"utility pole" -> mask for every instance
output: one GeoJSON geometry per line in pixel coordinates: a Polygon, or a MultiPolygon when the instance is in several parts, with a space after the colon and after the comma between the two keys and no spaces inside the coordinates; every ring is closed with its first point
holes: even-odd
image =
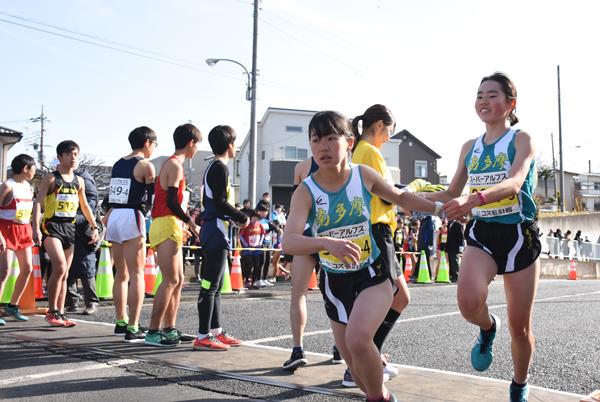
{"type": "Polygon", "coordinates": [[[565,198],[564,187],[564,170],[563,159],[562,136],[562,132],[561,109],[561,98],[560,75],[560,67],[561,66],[557,65],[557,73],[558,95],[558,114],[559,136],[559,152],[560,174],[560,211],[563,212],[565,211],[564,196],[565,198]]]}
{"type": "Polygon", "coordinates": [[[556,201],[559,201],[555,198],[557,198],[557,177],[556,166],[555,151],[554,146],[553,133],[551,133],[552,153],[552,164],[554,175],[554,197],[556,201]]]}
{"type": "Polygon", "coordinates": [[[45,131],[44,127],[44,123],[47,119],[47,116],[44,115],[44,107],[42,104],[41,108],[41,112],[40,116],[30,119],[31,122],[40,122],[41,126],[40,135],[40,148],[38,152],[38,157],[40,169],[45,170],[44,155],[44,135],[45,131]]]}
{"type": "Polygon", "coordinates": [[[251,205],[255,205],[256,201],[256,182],[257,142],[256,106],[256,86],[257,64],[257,34],[258,22],[259,0],[254,0],[253,29],[253,52],[252,59],[251,82],[252,93],[251,96],[251,116],[250,139],[249,143],[250,147],[249,152],[249,180],[248,197],[251,201],[251,205]]]}

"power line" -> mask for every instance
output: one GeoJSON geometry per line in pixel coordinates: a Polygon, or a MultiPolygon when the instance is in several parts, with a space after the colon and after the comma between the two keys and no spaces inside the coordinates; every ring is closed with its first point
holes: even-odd
{"type": "Polygon", "coordinates": [[[193,66],[168,60],[162,58],[145,55],[140,52],[135,52],[124,49],[122,49],[112,46],[86,40],[55,32],[12,21],[7,20],[0,18],[0,21],[33,30],[56,36],[99,47],[119,52],[139,57],[151,60],[169,64],[193,70],[216,75],[220,74],[213,73],[208,70],[203,69],[193,66]]]}
{"type": "Polygon", "coordinates": [[[180,59],[151,50],[137,47],[119,42],[93,35],[47,23],[16,15],[0,11],[0,14],[16,19],[60,31],[73,34],[94,40],[98,42],[102,42],[137,51],[138,52],[150,54],[160,58],[174,60],[186,64],[194,64],[191,62],[186,60],[180,59]]]}
{"type": "Polygon", "coordinates": [[[325,33],[323,29],[305,20],[300,24],[290,18],[286,17],[280,12],[282,12],[292,17],[297,17],[289,13],[284,10],[278,11],[268,9],[264,11],[272,15],[277,18],[281,19],[287,24],[291,25],[308,33],[326,40],[337,46],[340,46],[350,50],[354,48],[349,44],[339,40],[337,36],[325,33]],[[306,28],[306,26],[314,28],[312,30],[306,28]]]}
{"type": "Polygon", "coordinates": [[[20,119],[22,120],[5,121],[1,121],[0,124],[8,124],[21,123],[28,122],[31,120],[29,119],[20,119]]]}
{"type": "MultiPolygon", "coordinates": [[[[1,12],[0,14],[7,15],[14,18],[18,18],[25,21],[44,26],[96,40],[94,41],[78,38],[71,35],[64,34],[13,21],[0,18],[0,22],[11,24],[32,30],[94,46],[158,62],[164,63],[191,70],[231,79],[239,77],[239,74],[231,74],[214,71],[198,67],[192,62],[176,58],[156,52],[141,49],[118,42],[103,39],[94,35],[90,35],[25,18],[1,12]],[[109,44],[98,43],[97,41],[104,41],[120,47],[116,47],[109,44]],[[150,55],[143,53],[148,51],[150,55]]],[[[303,93],[307,93],[298,88],[268,80],[261,80],[265,86],[277,88],[288,92],[303,93]]]]}
{"type": "Polygon", "coordinates": [[[268,21],[263,18],[262,21],[265,24],[276,30],[307,47],[335,61],[340,64],[345,66],[359,74],[363,74],[365,73],[358,69],[355,66],[340,59],[322,50],[315,47],[309,43],[293,35],[278,27],[274,24],[268,21]]]}

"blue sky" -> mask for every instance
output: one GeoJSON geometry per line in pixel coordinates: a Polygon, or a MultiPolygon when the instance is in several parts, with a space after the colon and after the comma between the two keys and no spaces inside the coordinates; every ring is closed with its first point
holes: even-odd
{"type": "MultiPolygon", "coordinates": [[[[440,173],[453,176],[461,144],[484,130],[472,107],[480,78],[498,69],[509,74],[517,84],[519,127],[531,133],[538,145],[538,159],[551,162],[550,132],[558,136],[556,65],[561,65],[565,165],[568,170],[587,169],[587,159],[592,159],[593,170],[600,171],[600,162],[593,152],[600,144],[596,121],[600,83],[595,77],[600,68],[597,50],[599,3],[594,1],[478,1],[330,0],[263,0],[260,10],[257,114],[259,119],[268,106],[313,110],[336,109],[352,117],[376,102],[386,104],[395,114],[399,129],[406,128],[443,156],[439,163],[440,173]]],[[[65,138],[75,139],[84,152],[111,164],[129,151],[126,135],[136,126],[149,125],[160,135],[157,156],[172,152],[171,134],[176,126],[191,119],[205,135],[216,124],[231,124],[241,136],[248,131],[250,106],[245,99],[245,78],[240,67],[222,62],[211,68],[204,63],[205,58],[232,58],[251,68],[252,4],[245,0],[148,0],[29,1],[3,0],[0,9],[0,33],[0,46],[4,59],[1,79],[0,125],[23,131],[28,139],[34,136],[40,125],[24,121],[39,114],[42,103],[49,118],[46,142],[53,146],[65,138]],[[82,43],[20,26],[15,23],[67,35],[178,64],[174,65],[82,43]]],[[[18,144],[8,156],[33,150],[18,144]]],[[[54,147],[45,150],[49,160],[54,154],[54,147]]]]}

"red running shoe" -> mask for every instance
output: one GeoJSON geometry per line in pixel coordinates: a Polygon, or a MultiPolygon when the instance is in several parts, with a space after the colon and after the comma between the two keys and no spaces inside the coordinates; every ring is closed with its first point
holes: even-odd
{"type": "Polygon", "coordinates": [[[197,350],[206,351],[224,351],[229,350],[230,346],[221,342],[210,333],[206,338],[200,339],[196,338],[193,343],[193,349],[197,350]]]}
{"type": "Polygon", "coordinates": [[[216,339],[222,343],[231,347],[236,347],[241,345],[242,341],[235,338],[231,336],[224,331],[222,332],[217,337],[216,335],[216,339]]]}
{"type": "Polygon", "coordinates": [[[60,314],[58,311],[48,311],[45,317],[45,319],[48,324],[53,327],[64,327],[65,323],[60,314]]]}
{"type": "Polygon", "coordinates": [[[63,314],[61,312],[60,317],[62,318],[65,327],[72,327],[76,326],[76,322],[72,321],[67,317],[63,314]]]}

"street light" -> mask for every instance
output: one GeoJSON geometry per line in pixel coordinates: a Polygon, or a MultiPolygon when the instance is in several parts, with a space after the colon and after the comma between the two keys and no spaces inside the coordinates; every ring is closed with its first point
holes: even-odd
{"type": "Polygon", "coordinates": [[[246,67],[241,63],[231,59],[221,58],[210,58],[206,60],[207,65],[212,67],[221,61],[233,63],[243,68],[247,78],[246,100],[251,101],[251,116],[249,160],[249,171],[250,169],[248,188],[248,196],[253,206],[255,202],[256,186],[256,104],[256,77],[254,69],[251,74],[246,67]]]}
{"type": "Polygon", "coordinates": [[[206,59],[206,61],[207,65],[211,66],[211,67],[215,65],[220,61],[224,61],[233,63],[238,65],[243,68],[244,71],[247,77],[247,83],[246,100],[251,101],[252,99],[252,81],[250,72],[247,69],[244,65],[234,60],[230,59],[220,59],[208,58],[210,59],[206,59]]]}

